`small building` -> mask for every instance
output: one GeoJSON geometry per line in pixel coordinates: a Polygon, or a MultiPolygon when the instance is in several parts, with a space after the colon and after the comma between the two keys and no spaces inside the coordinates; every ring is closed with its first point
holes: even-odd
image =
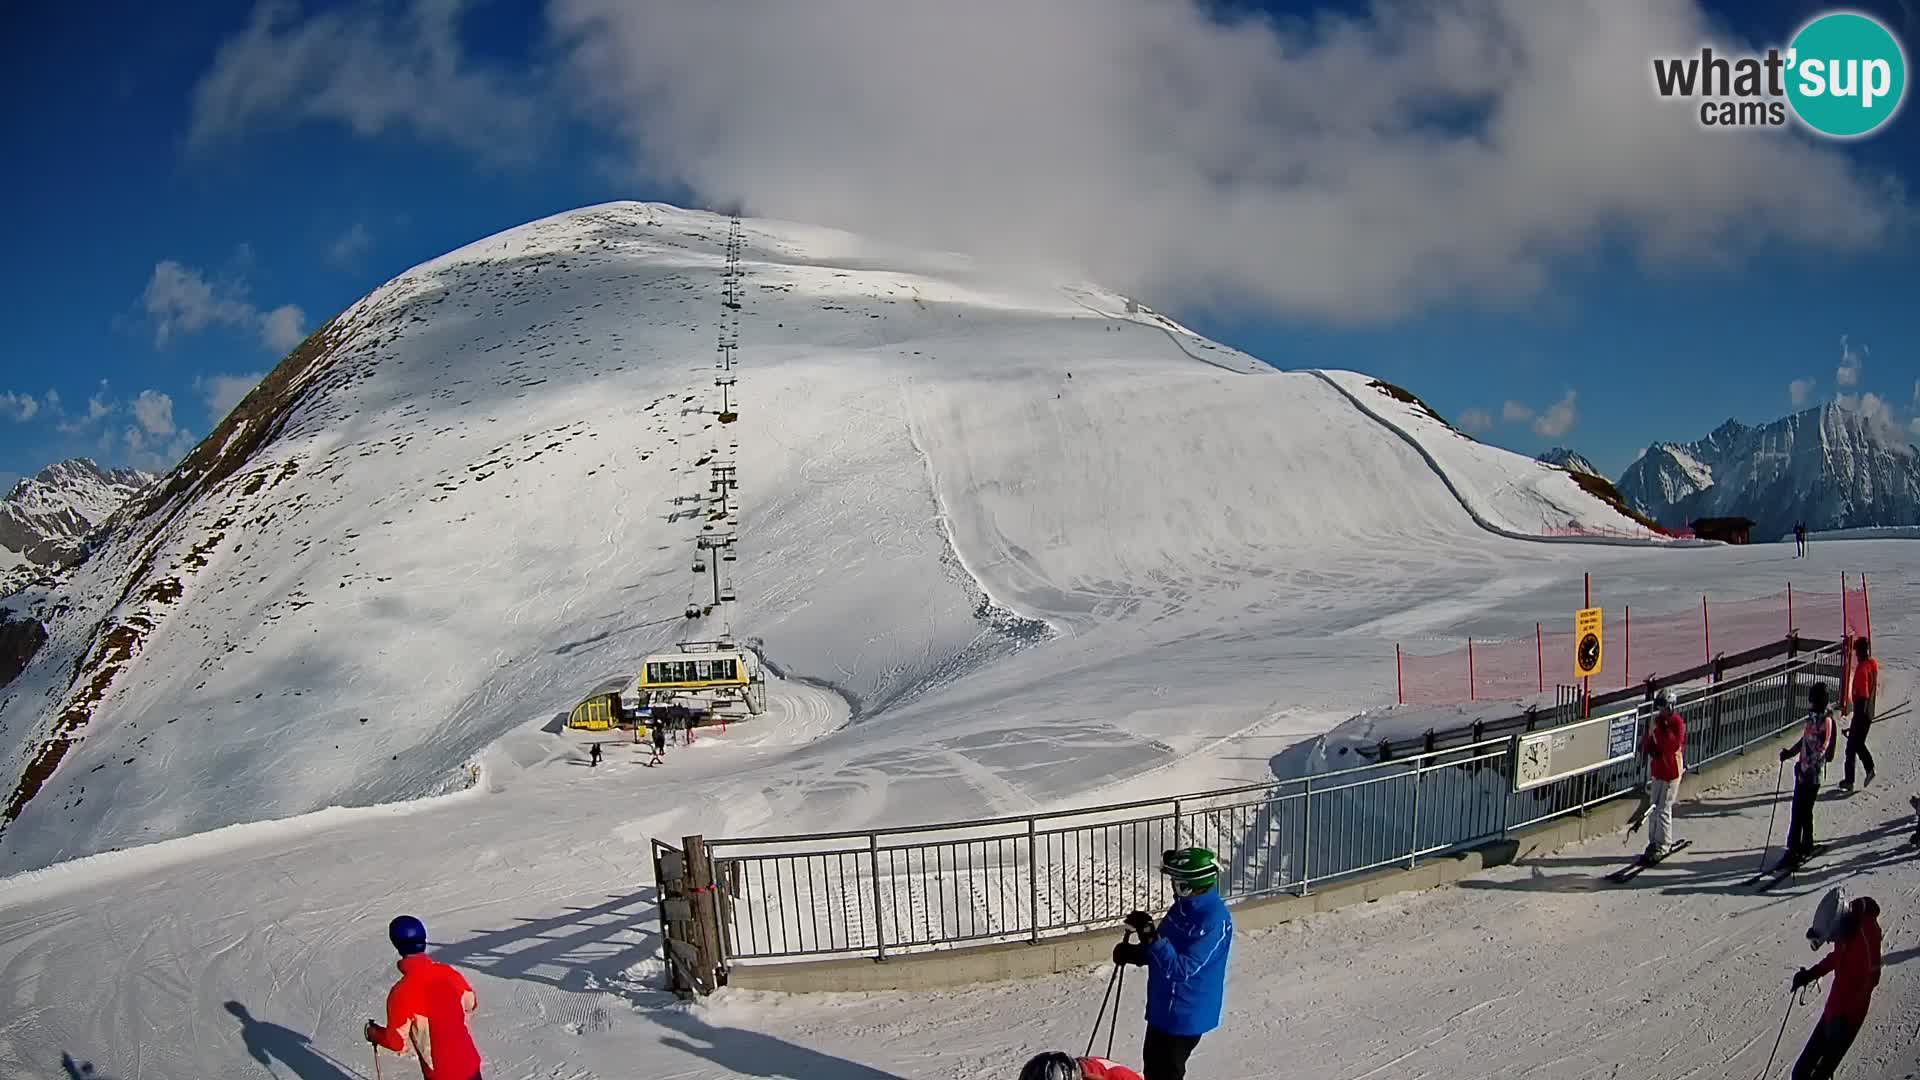
{"type": "Polygon", "coordinates": [[[1693,520],[1690,527],[1696,538],[1740,545],[1750,544],[1751,530],[1755,523],[1751,520],[1743,517],[1710,517],[1693,520]]]}

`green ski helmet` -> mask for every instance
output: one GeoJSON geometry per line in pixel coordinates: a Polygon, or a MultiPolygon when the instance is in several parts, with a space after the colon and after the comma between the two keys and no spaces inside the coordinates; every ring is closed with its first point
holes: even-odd
{"type": "Polygon", "coordinates": [[[1218,884],[1218,867],[1215,853],[1208,849],[1199,847],[1168,850],[1162,854],[1161,872],[1170,878],[1177,890],[1184,886],[1184,891],[1195,892],[1214,887],[1218,884]]]}

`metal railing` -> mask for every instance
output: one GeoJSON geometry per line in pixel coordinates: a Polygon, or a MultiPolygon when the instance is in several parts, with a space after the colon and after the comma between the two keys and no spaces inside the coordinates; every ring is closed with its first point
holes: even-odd
{"type": "MultiPolygon", "coordinates": [[[[722,962],[852,955],[876,957],[1000,941],[1031,940],[1115,923],[1131,910],[1164,911],[1172,899],[1157,864],[1165,849],[1193,844],[1212,848],[1221,860],[1220,892],[1230,902],[1295,892],[1357,874],[1502,839],[1516,830],[1631,793],[1646,782],[1646,765],[1637,754],[1529,789],[1514,791],[1514,749],[1523,735],[1512,735],[1311,776],[1189,795],[1025,816],[876,830],[707,841],[718,901],[722,962]]],[[[1808,680],[1840,678],[1842,647],[1831,644],[1770,668],[1676,697],[1686,722],[1688,771],[1738,753],[1801,722],[1808,680]]],[[[1633,715],[1636,748],[1650,714],[1642,702],[1555,727],[1556,733],[1633,715]]]]}

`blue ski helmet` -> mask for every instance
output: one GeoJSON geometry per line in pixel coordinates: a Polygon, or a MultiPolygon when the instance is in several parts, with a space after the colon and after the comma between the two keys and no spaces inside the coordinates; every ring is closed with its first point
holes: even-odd
{"type": "Polygon", "coordinates": [[[410,915],[401,915],[392,920],[389,927],[389,939],[398,952],[404,956],[425,952],[427,945],[427,931],[420,920],[410,915]]]}

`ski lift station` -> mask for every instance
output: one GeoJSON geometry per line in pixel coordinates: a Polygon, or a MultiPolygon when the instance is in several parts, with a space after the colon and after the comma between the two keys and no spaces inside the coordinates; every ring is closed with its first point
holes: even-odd
{"type": "Polygon", "coordinates": [[[671,707],[688,711],[698,718],[729,718],[761,715],[766,709],[766,688],[758,657],[752,651],[725,641],[680,643],[677,652],[650,654],[643,659],[639,674],[619,693],[621,711],[631,716],[648,716],[653,709],[671,707]]]}

